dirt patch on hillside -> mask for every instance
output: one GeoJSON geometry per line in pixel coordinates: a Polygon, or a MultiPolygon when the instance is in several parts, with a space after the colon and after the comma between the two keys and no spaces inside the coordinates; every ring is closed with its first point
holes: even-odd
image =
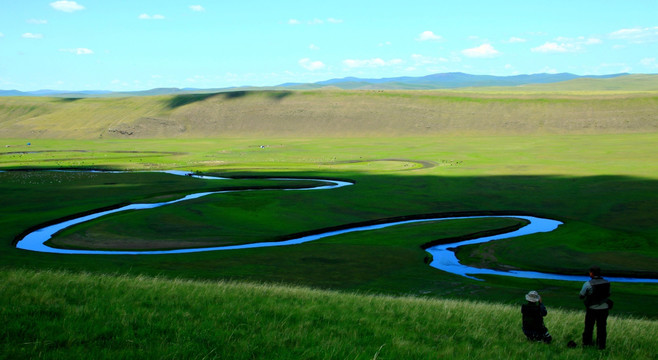
{"type": "Polygon", "coordinates": [[[124,123],[107,129],[106,135],[110,137],[135,137],[139,138],[148,137],[175,137],[185,132],[187,127],[174,120],[158,118],[144,117],[145,118],[140,118],[131,123],[124,123]]]}
{"type": "Polygon", "coordinates": [[[417,165],[403,170],[414,170],[430,168],[437,166],[436,162],[422,160],[400,159],[360,159],[358,160],[350,160],[330,162],[321,163],[321,165],[331,165],[350,164],[354,164],[372,162],[396,162],[409,163],[417,165]]]}

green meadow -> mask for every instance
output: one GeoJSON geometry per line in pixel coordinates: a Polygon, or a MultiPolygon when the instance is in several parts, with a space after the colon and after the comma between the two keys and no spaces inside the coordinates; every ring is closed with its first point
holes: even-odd
{"type": "Polygon", "coordinates": [[[657,321],[611,316],[608,322],[608,348],[604,351],[586,348],[567,349],[566,341],[580,338],[583,313],[551,307],[548,298],[549,313],[545,321],[554,338],[553,344],[532,343],[521,338],[519,306],[461,300],[431,299],[338,292],[290,286],[228,281],[197,281],[141,276],[22,270],[8,270],[0,273],[0,288],[5,295],[0,300],[3,322],[0,354],[7,359],[34,358],[63,359],[105,359],[128,358],[151,359],[425,359],[447,358],[498,359],[558,358],[563,359],[655,359],[658,325],[657,321]]]}
{"type": "Polygon", "coordinates": [[[3,128],[0,153],[0,258],[3,320],[2,355],[6,358],[355,358],[619,358],[656,358],[658,285],[613,283],[614,309],[610,318],[609,349],[602,353],[588,349],[566,349],[567,340],[580,341],[584,311],[577,295],[582,283],[489,276],[478,282],[426,266],[424,244],[517,226],[520,220],[506,218],[441,221],[346,234],[295,246],[169,255],[56,255],[17,250],[13,245],[26,231],[73,216],[126,204],[170,200],[195,192],[234,190],[145,211],[118,213],[66,229],[49,241],[52,246],[79,249],[145,250],[214,246],[280,240],[336,227],[431,214],[529,214],[563,221],[558,230],[457,249],[459,260],[474,266],[581,274],[592,264],[600,265],[605,275],[658,278],[658,169],[655,93],[587,95],[487,94],[432,92],[297,92],[74,100],[23,98],[0,99],[0,119],[3,128]],[[556,342],[551,345],[527,343],[520,330],[520,305],[529,289],[539,291],[550,311],[546,322],[556,342]],[[331,190],[283,191],[290,187],[309,187],[318,178],[352,181],[354,185],[331,190]],[[176,176],[149,170],[183,170],[230,178],[219,180],[176,176]],[[490,125],[507,117],[507,125],[489,133],[490,125]],[[130,170],[120,173],[78,171],[83,169],[130,170]],[[355,131],[344,137],[342,123],[355,131]],[[282,183],[268,177],[300,179],[282,183]],[[308,118],[299,131],[290,127],[308,118]],[[494,114],[481,123],[476,122],[490,111],[494,114]],[[53,169],[79,170],[67,172],[37,171],[53,169]],[[274,125],[290,114],[279,130],[274,125]]]}

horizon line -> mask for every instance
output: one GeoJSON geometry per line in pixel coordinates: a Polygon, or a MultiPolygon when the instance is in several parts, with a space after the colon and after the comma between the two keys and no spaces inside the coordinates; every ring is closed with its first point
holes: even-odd
{"type": "MultiPolygon", "coordinates": [[[[311,82],[297,82],[291,81],[273,85],[242,85],[211,87],[188,87],[166,86],[128,90],[90,89],[80,89],[74,90],[68,89],[42,88],[34,90],[30,90],[6,89],[0,88],[0,92],[18,92],[37,96],[42,95],[91,93],[87,95],[101,95],[113,93],[123,93],[146,92],[155,90],[166,89],[185,91],[208,90],[225,90],[245,88],[271,88],[301,85],[311,85],[331,82],[340,83],[340,80],[384,80],[404,78],[417,79],[438,75],[452,75],[456,74],[500,78],[511,78],[524,76],[547,75],[571,75],[583,78],[594,77],[617,77],[629,75],[658,75],[658,73],[636,73],[630,72],[599,74],[578,74],[567,72],[552,72],[528,73],[509,75],[478,74],[455,71],[456,72],[445,72],[416,76],[396,76],[375,78],[348,76],[337,78],[333,78],[311,82]],[[41,92],[49,92],[45,94],[37,94],[41,92]]],[[[326,84],[327,87],[332,84],[326,84]]]]}

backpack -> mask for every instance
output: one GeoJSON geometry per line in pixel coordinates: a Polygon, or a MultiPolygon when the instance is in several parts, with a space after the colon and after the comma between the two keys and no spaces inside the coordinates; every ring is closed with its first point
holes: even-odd
{"type": "MultiPolygon", "coordinates": [[[[592,288],[592,292],[585,299],[585,304],[587,307],[595,305],[601,304],[608,301],[610,296],[610,283],[606,280],[602,278],[594,278],[589,281],[592,288]]],[[[608,308],[611,308],[610,303],[608,308]]]]}

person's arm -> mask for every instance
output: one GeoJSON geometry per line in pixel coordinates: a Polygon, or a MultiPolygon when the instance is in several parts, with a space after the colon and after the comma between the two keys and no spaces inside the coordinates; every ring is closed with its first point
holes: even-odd
{"type": "Polygon", "coordinates": [[[584,299],[591,291],[591,286],[589,282],[590,281],[588,281],[584,283],[582,288],[580,292],[580,299],[584,299]]]}

